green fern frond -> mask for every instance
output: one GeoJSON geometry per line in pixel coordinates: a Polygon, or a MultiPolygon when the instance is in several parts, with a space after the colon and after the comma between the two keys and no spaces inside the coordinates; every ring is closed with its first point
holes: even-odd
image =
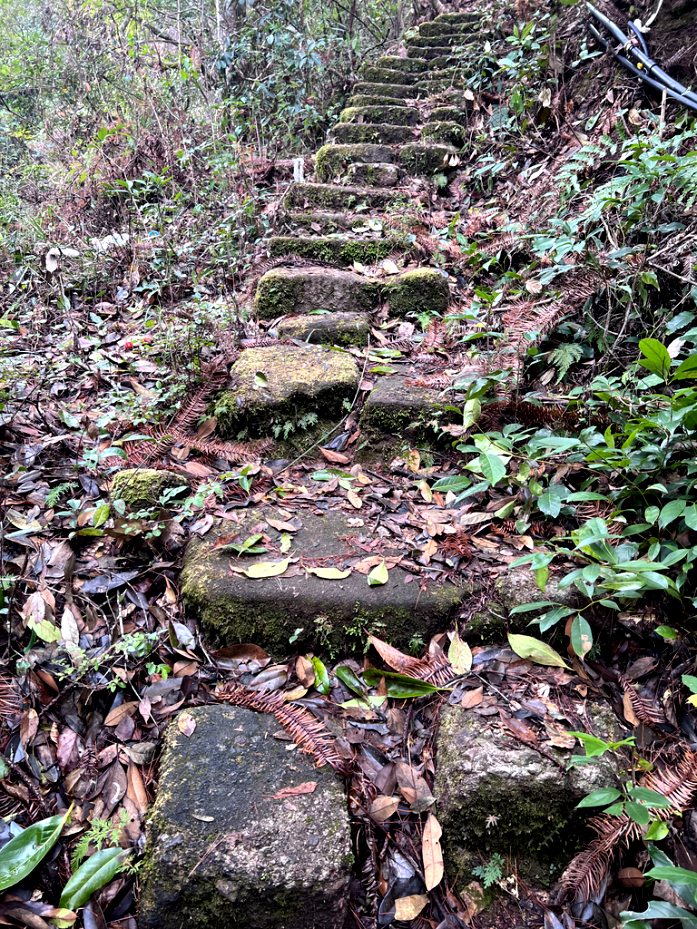
{"type": "Polygon", "coordinates": [[[577,362],[583,357],[583,347],[577,343],[562,343],[556,348],[549,352],[547,359],[549,363],[553,364],[557,370],[558,375],[557,384],[564,380],[570,367],[577,362]]]}

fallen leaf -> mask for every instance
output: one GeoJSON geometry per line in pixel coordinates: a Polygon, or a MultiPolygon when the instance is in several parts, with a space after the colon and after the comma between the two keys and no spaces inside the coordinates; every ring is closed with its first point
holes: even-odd
{"type": "Polygon", "coordinates": [[[283,521],[268,517],[264,520],[273,528],[282,532],[296,532],[302,528],[302,521],[298,518],[291,520],[283,521]]]}
{"type": "Polygon", "coordinates": [[[119,706],[111,710],[104,721],[104,725],[108,727],[115,726],[124,718],[133,714],[139,705],[139,701],[131,701],[122,704],[119,706]]]}
{"type": "Polygon", "coordinates": [[[468,644],[460,639],[459,635],[456,631],[451,642],[448,653],[448,659],[454,670],[457,674],[466,674],[471,670],[473,659],[471,650],[468,644]]]}
{"type": "Polygon", "coordinates": [[[461,706],[466,709],[472,708],[482,703],[483,697],[483,686],[475,689],[467,691],[464,695],[461,702],[461,706]]]}
{"type": "Polygon", "coordinates": [[[291,560],[287,558],[279,562],[260,562],[250,566],[250,567],[242,572],[248,577],[254,579],[263,579],[278,576],[284,573],[287,569],[291,560]]]}
{"type": "Polygon", "coordinates": [[[322,454],[330,463],[347,464],[351,461],[347,456],[343,454],[330,449],[320,448],[322,454]]]}
{"type": "Polygon", "coordinates": [[[397,811],[400,801],[398,797],[386,796],[378,796],[373,802],[369,808],[369,816],[376,822],[382,823],[389,819],[397,811]]]}
{"type": "Polygon", "coordinates": [[[363,506],[362,501],[358,494],[352,490],[347,491],[347,498],[348,500],[354,508],[359,509],[363,506]]]}
{"type": "Polygon", "coordinates": [[[377,586],[386,584],[389,579],[388,571],[386,565],[384,557],[380,564],[375,567],[368,575],[368,582],[369,586],[377,586]]]}
{"type": "Polygon", "coordinates": [[[540,640],[530,636],[508,633],[508,642],[513,651],[521,658],[528,658],[535,663],[547,666],[561,667],[571,670],[560,655],[548,645],[540,640]]]}
{"type": "Polygon", "coordinates": [[[315,678],[315,674],[313,666],[310,660],[302,656],[297,658],[295,670],[298,679],[305,688],[309,688],[314,684],[315,678]]]}
{"type": "Polygon", "coordinates": [[[625,692],[623,696],[623,714],[628,723],[635,727],[640,725],[640,721],[637,717],[633,709],[629,693],[625,692]]]}
{"type": "Polygon", "coordinates": [[[526,289],[530,294],[537,295],[542,292],[542,285],[540,281],[534,280],[528,280],[525,285],[526,289]]]}
{"type": "Polygon", "coordinates": [[[188,739],[192,735],[196,727],[196,722],[192,715],[187,710],[178,716],[177,723],[179,729],[188,739]]]}
{"type": "Polygon", "coordinates": [[[351,569],[343,570],[331,567],[321,568],[308,568],[308,573],[315,575],[321,579],[336,580],[346,579],[351,573],[351,569]]]}
{"type": "Polygon", "coordinates": [[[294,787],[289,787],[283,788],[273,795],[264,795],[274,799],[280,800],[285,798],[313,793],[317,786],[317,782],[312,781],[302,783],[294,787]]]}
{"type": "Polygon", "coordinates": [[[397,762],[395,769],[398,785],[403,796],[415,812],[423,812],[433,805],[435,800],[424,778],[417,773],[412,767],[403,762],[397,762]]]}
{"type": "Polygon", "coordinates": [[[395,900],[395,920],[408,922],[416,918],[422,911],[428,903],[429,899],[427,895],[413,895],[401,898],[395,900]]]}
{"type": "Polygon", "coordinates": [[[422,843],[422,854],[426,889],[430,891],[440,883],[444,873],[443,857],[440,842],[442,834],[442,829],[433,813],[429,813],[423,832],[422,843]]]}
{"type": "Polygon", "coordinates": [[[393,260],[388,259],[383,262],[382,266],[388,274],[399,274],[400,272],[398,267],[393,260]]]}
{"type": "Polygon", "coordinates": [[[30,708],[22,713],[20,725],[20,740],[23,747],[26,747],[33,740],[36,735],[38,730],[39,720],[36,710],[30,708]]]}
{"type": "Polygon", "coordinates": [[[406,457],[406,467],[411,473],[415,473],[419,471],[421,464],[421,457],[418,449],[411,449],[406,457]]]}

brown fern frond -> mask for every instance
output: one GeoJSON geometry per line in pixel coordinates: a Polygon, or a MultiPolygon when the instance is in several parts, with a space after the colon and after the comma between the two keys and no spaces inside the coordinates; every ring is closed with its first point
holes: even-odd
{"type": "Polygon", "coordinates": [[[208,457],[214,458],[219,457],[227,459],[232,464],[257,461],[273,443],[268,439],[260,443],[226,442],[214,439],[200,440],[187,437],[185,440],[189,447],[208,457]]]}
{"type": "Polygon", "coordinates": [[[430,324],[422,343],[422,349],[435,349],[443,346],[448,335],[446,323],[442,320],[438,319],[433,319],[430,324]]]}
{"type": "Polygon", "coordinates": [[[665,715],[661,709],[654,706],[647,700],[639,695],[630,681],[625,674],[619,673],[618,678],[624,694],[628,695],[633,711],[639,720],[652,728],[663,725],[667,722],[665,715]]]}
{"type": "Polygon", "coordinates": [[[522,244],[518,237],[510,233],[506,233],[492,238],[490,240],[479,247],[479,251],[485,254],[492,256],[503,250],[509,252],[521,249],[522,244]]]}
{"type": "Polygon", "coordinates": [[[225,684],[216,694],[219,700],[235,705],[249,708],[261,713],[272,713],[302,751],[313,757],[318,767],[328,765],[338,772],[345,775],[349,773],[349,766],[338,754],[334,746],[334,737],[326,728],[322,722],[318,720],[306,709],[284,702],[282,694],[262,693],[239,684],[225,684]]]}
{"type": "Polygon", "coordinates": [[[442,686],[457,676],[445,654],[440,652],[435,656],[428,655],[420,659],[407,655],[373,635],[369,635],[369,640],[373,645],[386,663],[395,670],[407,676],[432,683],[437,686],[442,686]]]}
{"type": "Polygon", "coordinates": [[[432,374],[417,378],[407,379],[406,385],[422,387],[440,390],[452,389],[453,377],[449,375],[432,374]]]}

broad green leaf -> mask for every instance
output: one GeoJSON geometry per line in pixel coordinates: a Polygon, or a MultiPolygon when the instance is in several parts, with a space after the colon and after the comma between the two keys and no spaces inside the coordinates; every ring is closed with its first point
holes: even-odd
{"type": "Polygon", "coordinates": [[[287,570],[290,560],[288,558],[278,562],[260,562],[252,565],[243,572],[246,576],[255,579],[260,579],[269,578],[281,575],[287,570]]]}
{"type": "Polygon", "coordinates": [[[0,852],[0,892],[17,884],[32,872],[46,856],[58,839],[65,824],[69,820],[73,805],[67,811],[63,816],[57,815],[40,821],[28,827],[8,842],[0,852]]]}
{"type": "Polygon", "coordinates": [[[685,508],[683,516],[686,526],[690,529],[697,530],[697,505],[691,504],[685,508]]]}
{"type": "Polygon", "coordinates": [[[463,674],[467,673],[471,670],[473,658],[471,650],[468,644],[461,640],[457,632],[455,632],[448,651],[448,659],[454,671],[458,674],[463,674]]]}
{"type": "Polygon", "coordinates": [[[110,514],[110,509],[109,504],[102,504],[93,511],[92,518],[92,524],[94,528],[98,528],[106,523],[110,514]]]}
{"type": "Polygon", "coordinates": [[[61,896],[59,906],[64,907],[70,910],[75,910],[84,905],[91,895],[113,879],[122,869],[125,861],[131,853],[130,849],[123,849],[117,847],[104,849],[95,853],[86,860],[71,877],[65,887],[61,896]]]}
{"type": "Polygon", "coordinates": [[[511,609],[509,615],[513,615],[525,612],[535,611],[550,606],[554,606],[558,605],[554,601],[544,600],[546,601],[541,601],[523,604],[517,606],[511,609]]]}
{"type": "Polygon", "coordinates": [[[628,788],[628,795],[635,801],[643,803],[648,809],[670,809],[673,805],[670,800],[658,792],[644,787],[628,788]]]}
{"type": "Polygon", "coordinates": [[[352,691],[360,695],[364,695],[364,688],[361,681],[353,670],[349,667],[345,665],[340,665],[334,669],[335,675],[352,691]]]}
{"type": "Polygon", "coordinates": [[[670,374],[671,359],[667,350],[663,344],[655,339],[650,338],[639,341],[639,349],[645,357],[639,360],[639,364],[658,376],[664,381],[668,379],[670,374]]]}
{"type": "Polygon", "coordinates": [[[658,522],[659,528],[665,528],[685,512],[686,505],[684,500],[672,500],[663,507],[660,514],[658,522]]]}
{"type": "Polygon", "coordinates": [[[481,404],[479,400],[475,399],[466,400],[463,410],[463,429],[468,429],[477,422],[481,415],[481,404]]]}
{"type": "Polygon", "coordinates": [[[455,493],[468,487],[471,485],[471,480],[464,476],[453,476],[440,479],[433,484],[431,489],[445,492],[450,491],[455,493]]]}
{"type": "Polygon", "coordinates": [[[339,580],[347,578],[351,573],[351,568],[343,571],[339,569],[331,567],[319,567],[317,568],[307,568],[308,572],[317,576],[322,579],[339,580]]]}
{"type": "Polygon", "coordinates": [[[607,805],[619,799],[622,795],[620,791],[612,788],[608,788],[595,791],[589,794],[577,804],[577,808],[586,808],[607,805]]]}
{"type": "Polygon", "coordinates": [[[558,516],[561,510],[562,502],[561,497],[553,492],[551,488],[537,498],[538,507],[541,512],[554,518],[558,516]]]}
{"type": "Polygon", "coordinates": [[[371,707],[378,707],[382,705],[386,702],[387,696],[367,695],[366,696],[353,699],[340,704],[342,707],[349,708],[358,708],[365,709],[367,703],[371,707]]]}
{"type": "Polygon", "coordinates": [[[647,926],[646,920],[659,919],[667,919],[680,920],[684,929],[697,929],[697,916],[683,908],[661,900],[651,900],[645,912],[622,911],[620,915],[624,927],[633,926],[647,926]]]}
{"type": "Polygon", "coordinates": [[[693,353],[684,361],[680,364],[673,374],[673,379],[683,379],[697,377],[697,353],[693,353]]]}
{"type": "Polygon", "coordinates": [[[650,871],[646,872],[646,876],[654,879],[691,885],[697,885],[697,872],[688,870],[674,866],[666,866],[664,867],[653,867],[650,871]]]}
{"type": "Polygon", "coordinates": [[[669,831],[667,825],[659,820],[656,820],[650,824],[649,828],[644,837],[644,841],[660,841],[666,837],[669,831]]]}
{"type": "Polygon", "coordinates": [[[311,661],[315,675],[315,688],[320,694],[327,695],[330,690],[330,681],[327,669],[319,657],[313,657],[311,661]]]}
{"type": "Polygon", "coordinates": [[[600,757],[610,749],[610,744],[596,737],[585,733],[574,731],[570,731],[565,734],[578,738],[584,745],[585,751],[587,757],[600,757]]]}
{"type": "Polygon", "coordinates": [[[373,586],[384,585],[389,580],[388,570],[386,566],[385,559],[383,559],[381,563],[371,570],[367,577],[368,585],[373,586]]]}
{"type": "Polygon", "coordinates": [[[449,688],[439,688],[427,682],[394,672],[389,672],[371,668],[363,672],[363,678],[371,687],[379,684],[381,679],[385,679],[388,696],[395,698],[412,698],[432,694],[449,688]]]}
{"type": "Polygon", "coordinates": [[[591,627],[584,617],[577,615],[573,621],[571,631],[571,643],[575,653],[578,657],[583,658],[591,650],[593,643],[593,637],[591,627]]]}
{"type": "Polygon", "coordinates": [[[661,625],[655,629],[655,632],[663,638],[669,640],[677,639],[679,636],[675,629],[669,626],[665,625],[661,625]]]}
{"type": "Polygon", "coordinates": [[[506,476],[506,468],[504,463],[498,455],[486,451],[482,451],[479,456],[479,461],[483,476],[494,486],[502,479],[506,476]]]}
{"type": "Polygon", "coordinates": [[[645,509],[644,515],[646,522],[652,525],[656,522],[660,514],[660,508],[656,506],[650,506],[645,509]]]}
{"type": "Polygon", "coordinates": [[[651,818],[648,808],[642,805],[628,800],[625,804],[625,809],[628,816],[634,821],[641,825],[647,825],[651,818]]]}
{"type": "Polygon", "coordinates": [[[571,670],[560,655],[547,644],[533,637],[518,634],[508,633],[508,641],[513,651],[522,658],[527,658],[536,663],[547,666],[563,667],[571,670]]]}
{"type": "Polygon", "coordinates": [[[535,577],[538,588],[543,592],[545,591],[548,578],[549,578],[549,568],[547,565],[543,565],[535,570],[535,577]]]}
{"type": "Polygon", "coordinates": [[[595,492],[575,492],[570,494],[566,498],[566,502],[581,502],[601,500],[605,500],[609,499],[605,495],[595,492]]]}
{"type": "Polygon", "coordinates": [[[690,675],[682,675],[682,681],[683,685],[687,687],[691,692],[697,694],[697,677],[690,675]]]}

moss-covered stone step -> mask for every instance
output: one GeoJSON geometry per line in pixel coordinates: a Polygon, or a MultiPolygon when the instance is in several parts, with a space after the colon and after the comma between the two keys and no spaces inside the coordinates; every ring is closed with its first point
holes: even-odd
{"type": "Polygon", "coordinates": [[[454,122],[430,122],[422,126],[422,136],[425,140],[454,145],[460,147],[464,144],[465,137],[462,126],[454,122]]]}
{"type": "Polygon", "coordinates": [[[465,87],[468,79],[468,72],[458,66],[453,68],[447,68],[430,74],[428,79],[419,83],[418,88],[420,93],[426,97],[436,94],[454,90],[462,91],[465,87]]]}
{"type": "Polygon", "coordinates": [[[440,315],[447,313],[450,300],[450,293],[447,276],[433,268],[418,268],[404,272],[391,280],[385,287],[386,298],[392,314],[403,318],[410,312],[440,315]]]}
{"type": "Polygon", "coordinates": [[[429,119],[429,123],[455,123],[459,125],[465,126],[469,124],[470,118],[465,108],[452,106],[441,106],[433,109],[430,114],[429,119]]]}
{"type": "Polygon", "coordinates": [[[456,24],[458,25],[482,23],[484,18],[481,13],[469,11],[462,11],[458,12],[450,12],[442,13],[436,16],[434,22],[437,23],[446,23],[452,25],[456,24]]]}
{"type": "Polygon", "coordinates": [[[349,166],[348,173],[351,182],[362,185],[369,185],[381,188],[395,187],[400,183],[402,172],[398,166],[390,163],[367,163],[354,162],[349,166]]]}
{"type": "Polygon", "coordinates": [[[158,505],[162,493],[166,490],[176,487],[185,488],[189,486],[186,476],[162,469],[138,468],[120,470],[113,476],[109,492],[111,501],[120,500],[125,502],[132,511],[148,508],[158,505]]]}
{"type": "Polygon", "coordinates": [[[370,65],[366,65],[362,72],[364,81],[368,83],[389,85],[402,84],[415,84],[420,74],[414,73],[410,74],[402,70],[398,70],[370,65]]]}
{"type": "Polygon", "coordinates": [[[440,33],[432,36],[419,35],[406,38],[406,44],[408,48],[419,48],[424,49],[437,47],[450,49],[454,46],[458,46],[463,44],[463,33],[440,33]]]}
{"type": "Polygon", "coordinates": [[[255,301],[257,317],[264,320],[272,319],[284,315],[303,315],[318,310],[343,311],[348,310],[366,314],[376,308],[380,300],[380,284],[354,272],[328,268],[290,268],[278,267],[267,272],[259,279],[255,301]]]}
{"type": "Polygon", "coordinates": [[[395,151],[387,145],[365,143],[363,144],[344,145],[332,144],[326,145],[319,149],[315,157],[315,172],[319,181],[325,182],[345,174],[349,165],[355,162],[366,163],[387,163],[395,161],[395,151]]]}
{"type": "MultiPolygon", "coordinates": [[[[195,538],[187,547],[181,579],[183,595],[187,610],[198,617],[209,642],[225,645],[252,641],[279,657],[310,648],[319,654],[363,653],[366,631],[374,631],[398,647],[405,648],[416,633],[427,641],[431,634],[446,627],[450,615],[459,605],[465,592],[457,586],[431,584],[423,591],[419,583],[404,584],[407,571],[397,566],[389,568],[387,584],[370,587],[365,574],[355,570],[343,580],[326,580],[303,570],[292,570],[292,576],[254,580],[230,570],[231,552],[214,546],[219,535],[229,535],[233,524],[223,520],[202,538],[195,538]]],[[[349,524],[350,515],[331,510],[322,516],[310,510],[298,510],[303,526],[293,534],[291,553],[298,565],[348,568],[366,558],[365,547],[355,543],[357,534],[371,536],[368,522],[359,530],[349,524]]],[[[242,522],[234,527],[243,539],[268,518],[283,519],[273,507],[237,511],[242,522]]],[[[281,533],[266,523],[267,548],[277,552],[281,533]]],[[[272,553],[231,562],[242,569],[259,560],[271,560],[272,553]]],[[[381,556],[403,554],[383,543],[374,551],[381,556]]]]}
{"type": "Polygon", "coordinates": [[[367,314],[359,312],[333,312],[289,317],[278,325],[278,336],[283,339],[293,339],[312,344],[323,344],[343,346],[362,346],[367,344],[370,331],[370,318],[367,314]]]}
{"type": "Polygon", "coordinates": [[[384,207],[395,200],[394,192],[366,187],[346,187],[329,184],[307,183],[297,183],[292,186],[284,198],[283,204],[286,209],[318,207],[329,210],[338,210],[353,209],[361,204],[377,208],[384,207]]]}
{"type": "Polygon", "coordinates": [[[307,755],[287,750],[289,743],[273,738],[280,727],[273,716],[223,704],[196,707],[189,710],[196,728],[185,736],[173,720],[167,731],[155,805],[149,812],[145,861],[141,872],[140,929],[227,929],[233,925],[257,929],[305,929],[309,926],[342,929],[347,915],[352,858],[350,825],[342,783],[328,767],[316,769],[307,755]],[[273,799],[278,790],[310,781],[316,784],[312,793],[301,793],[290,803],[273,799]]]}
{"type": "Polygon", "coordinates": [[[446,404],[436,390],[415,386],[409,382],[410,378],[401,374],[380,378],[366,400],[360,419],[362,437],[366,444],[360,456],[369,459],[387,449],[387,457],[395,457],[403,447],[413,446],[417,442],[429,445],[443,443],[443,438],[439,427],[452,419],[452,414],[445,410],[446,404]]]}
{"type": "Polygon", "coordinates": [[[437,21],[426,23],[422,23],[418,28],[418,34],[422,37],[450,36],[455,35],[462,36],[475,32],[474,23],[453,23],[437,21]]]}
{"type": "Polygon", "coordinates": [[[348,230],[365,222],[357,214],[320,211],[304,213],[293,211],[283,213],[280,217],[281,224],[292,231],[299,229],[306,230],[310,233],[332,234],[342,230],[348,230]]]}
{"type": "Polygon", "coordinates": [[[367,82],[360,82],[354,85],[353,90],[354,94],[363,95],[379,96],[383,94],[392,98],[405,99],[412,99],[415,93],[413,85],[401,83],[393,84],[387,84],[367,82]]]}
{"type": "Polygon", "coordinates": [[[404,58],[397,56],[382,56],[376,60],[375,67],[380,68],[387,69],[405,74],[414,75],[427,70],[429,65],[427,60],[424,57],[420,58],[416,56],[404,58]]]}
{"type": "Polygon", "coordinates": [[[442,47],[422,48],[408,47],[407,54],[409,59],[418,58],[425,59],[431,62],[438,62],[446,63],[453,55],[453,49],[449,46],[442,47]]]}
{"type": "Polygon", "coordinates": [[[288,425],[290,432],[307,421],[308,414],[316,420],[339,418],[345,400],[350,402],[355,395],[359,374],[356,364],[349,354],[329,350],[317,345],[300,346],[278,345],[245,350],[231,368],[232,388],[218,396],[215,409],[219,430],[224,437],[234,437],[245,429],[249,435],[269,437],[274,425],[288,425]]]}
{"type": "Polygon", "coordinates": [[[409,174],[417,176],[428,176],[447,169],[445,159],[450,155],[456,154],[456,148],[450,145],[421,143],[416,142],[403,145],[399,150],[398,155],[400,163],[409,174]]]}
{"type": "Polygon", "coordinates": [[[344,123],[360,123],[383,124],[402,126],[415,126],[419,120],[419,112],[416,108],[404,106],[367,106],[363,107],[350,107],[343,110],[340,115],[340,121],[344,123]]]}
{"type": "Polygon", "coordinates": [[[386,124],[337,123],[332,129],[332,134],[335,141],[341,144],[357,144],[368,143],[384,145],[400,144],[412,141],[418,136],[418,131],[411,127],[386,124]]]}
{"type": "Polygon", "coordinates": [[[357,261],[368,265],[376,263],[394,253],[408,250],[407,241],[396,237],[387,237],[379,239],[351,239],[339,237],[319,236],[276,236],[269,239],[268,248],[271,257],[280,257],[288,255],[294,255],[317,261],[335,262],[348,266],[357,261]]]}
{"type": "MultiPolygon", "coordinates": [[[[461,889],[472,879],[472,868],[496,852],[514,856],[521,874],[528,879],[550,881],[555,879],[583,842],[584,814],[574,809],[582,797],[595,790],[613,786],[611,772],[601,764],[576,765],[564,776],[571,753],[545,742],[547,754],[557,759],[559,765],[513,738],[498,717],[483,717],[470,710],[446,706],[441,714],[436,749],[436,776],[434,788],[448,874],[459,875],[461,889]],[[550,865],[557,867],[550,874],[550,865]]],[[[589,702],[582,709],[590,731],[601,739],[613,741],[622,737],[611,708],[589,702]]]]}
{"type": "MultiPolygon", "coordinates": [[[[379,107],[386,106],[391,107],[404,105],[404,101],[399,98],[394,98],[384,95],[353,95],[346,102],[347,108],[364,107],[379,107]]],[[[412,96],[414,95],[412,90],[412,96]]]]}

